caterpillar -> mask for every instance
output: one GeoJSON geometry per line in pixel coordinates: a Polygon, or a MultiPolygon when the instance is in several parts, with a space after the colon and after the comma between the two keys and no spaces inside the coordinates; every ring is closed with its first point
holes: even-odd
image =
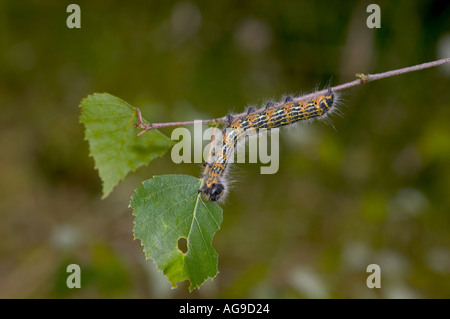
{"type": "Polygon", "coordinates": [[[254,108],[249,108],[246,116],[239,118],[235,118],[231,115],[227,116],[228,125],[222,132],[222,146],[212,150],[209,158],[204,164],[204,169],[202,175],[202,185],[199,190],[204,200],[214,202],[223,200],[227,193],[228,189],[226,181],[226,175],[230,157],[234,155],[234,149],[238,142],[251,130],[257,132],[261,129],[266,129],[268,130],[295,123],[304,120],[323,118],[335,110],[336,102],[337,98],[336,93],[329,89],[328,93],[305,101],[296,101],[290,96],[286,97],[284,101],[277,106],[272,102],[267,103],[265,108],[262,112],[257,113],[254,108]]]}

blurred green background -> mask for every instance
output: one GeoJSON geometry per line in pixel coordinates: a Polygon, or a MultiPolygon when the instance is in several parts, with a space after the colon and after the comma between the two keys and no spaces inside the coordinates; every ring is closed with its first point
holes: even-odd
{"type": "MultiPolygon", "coordinates": [[[[183,298],[446,298],[450,296],[450,69],[444,66],[372,82],[343,92],[342,117],[333,116],[333,127],[320,122],[280,131],[280,169],[275,175],[259,175],[260,164],[237,164],[234,169],[235,183],[224,208],[224,220],[212,243],[219,255],[219,275],[191,294],[187,293],[187,281],[174,290],[152,262],[145,260],[139,241],[133,239],[133,218],[128,203],[135,188],[154,175],[171,174],[201,175],[201,164],[172,164],[170,153],[129,175],[106,200],[101,200],[101,184],[79,122],[79,102],[93,92],[108,92],[140,108],[151,123],[213,118],[290,93],[301,93],[324,87],[331,80],[332,86],[353,80],[355,73],[378,73],[450,56],[450,3],[441,1],[223,1],[153,1],[147,2],[77,1],[81,8],[81,29],[68,29],[66,25],[68,1],[1,1],[0,6],[0,298],[43,298],[183,298]],[[73,262],[81,266],[82,289],[66,288],[66,267],[73,262]],[[372,2],[381,6],[381,29],[368,29],[366,6],[372,2]],[[368,289],[366,267],[373,262],[381,267],[381,289],[368,289]]],[[[162,130],[170,137],[171,128],[162,130]]]]}

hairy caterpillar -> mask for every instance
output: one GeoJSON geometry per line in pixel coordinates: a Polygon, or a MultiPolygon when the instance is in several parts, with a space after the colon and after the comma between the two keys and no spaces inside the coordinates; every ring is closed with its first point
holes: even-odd
{"type": "Polygon", "coordinates": [[[228,126],[222,131],[222,146],[216,150],[212,150],[210,159],[204,163],[204,170],[202,176],[202,185],[199,191],[202,195],[203,199],[207,201],[219,201],[224,198],[227,192],[227,185],[225,177],[230,156],[233,156],[236,144],[251,130],[256,132],[260,129],[271,129],[295,123],[299,121],[317,118],[323,118],[335,110],[336,100],[336,94],[330,89],[327,95],[318,96],[310,100],[304,101],[296,101],[291,97],[287,97],[282,104],[277,107],[271,102],[267,103],[265,110],[257,114],[253,108],[249,109],[246,116],[234,119],[230,114],[228,117],[228,126]]]}

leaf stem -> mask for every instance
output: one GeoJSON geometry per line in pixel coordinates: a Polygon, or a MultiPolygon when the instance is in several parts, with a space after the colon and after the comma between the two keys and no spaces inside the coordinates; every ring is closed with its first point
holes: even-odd
{"type": "MultiPolygon", "coordinates": [[[[358,79],[330,88],[333,91],[339,91],[363,84],[369,82],[402,74],[416,71],[438,66],[450,62],[450,57],[417,65],[375,74],[365,74],[359,73],[355,75],[358,79]]],[[[195,123],[193,121],[158,123],[146,124],[143,122],[141,112],[139,108],[136,108],[138,116],[139,123],[133,125],[137,128],[143,130],[136,135],[139,136],[152,129],[157,129],[162,127],[179,126],[191,125],[195,123]]],[[[294,101],[308,100],[316,96],[326,94],[329,90],[328,88],[323,90],[294,98],[294,101]]],[[[227,116],[218,118],[205,120],[200,121],[204,124],[217,122],[219,124],[226,122],[227,116]]],[[[245,116],[248,112],[244,112],[233,116],[235,118],[240,118],[245,116]]],[[[260,113],[265,108],[261,108],[255,111],[260,113]]],[[[276,107],[282,104],[280,103],[274,105],[277,106],[276,107]]]]}

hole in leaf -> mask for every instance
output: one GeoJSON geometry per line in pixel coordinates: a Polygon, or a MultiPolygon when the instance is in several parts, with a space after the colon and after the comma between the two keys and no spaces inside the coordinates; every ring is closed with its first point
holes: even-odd
{"type": "Polygon", "coordinates": [[[184,237],[180,237],[178,240],[177,245],[179,250],[184,254],[186,254],[188,249],[187,244],[187,238],[184,237]]]}

